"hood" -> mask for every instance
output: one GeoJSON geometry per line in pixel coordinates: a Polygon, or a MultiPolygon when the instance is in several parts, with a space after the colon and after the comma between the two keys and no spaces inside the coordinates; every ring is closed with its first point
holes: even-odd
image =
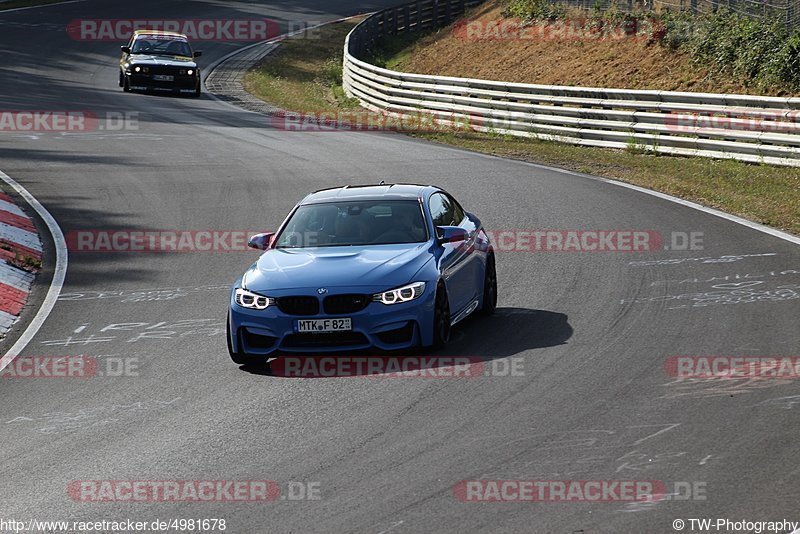
{"type": "Polygon", "coordinates": [[[168,56],[158,55],[137,54],[130,56],[128,61],[133,65],[147,65],[172,66],[190,68],[196,68],[197,64],[192,58],[181,56],[168,56]]]}
{"type": "Polygon", "coordinates": [[[368,246],[323,247],[296,249],[274,249],[266,251],[243,277],[243,285],[248,289],[258,292],[273,292],[288,289],[354,287],[359,286],[379,290],[388,289],[411,282],[413,277],[432,256],[429,250],[430,243],[368,246]]]}

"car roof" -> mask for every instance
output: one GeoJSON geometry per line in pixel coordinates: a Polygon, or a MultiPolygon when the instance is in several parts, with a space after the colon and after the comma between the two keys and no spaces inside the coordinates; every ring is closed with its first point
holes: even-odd
{"type": "Polygon", "coordinates": [[[412,184],[382,184],[378,185],[350,185],[320,190],[308,195],[302,200],[300,204],[312,204],[348,200],[414,200],[424,198],[426,193],[439,190],[436,186],[412,184]]]}
{"type": "Polygon", "coordinates": [[[142,29],[134,31],[134,36],[137,37],[145,35],[152,35],[172,37],[186,39],[188,42],[188,38],[186,35],[175,32],[166,31],[160,30],[153,30],[142,29]]]}

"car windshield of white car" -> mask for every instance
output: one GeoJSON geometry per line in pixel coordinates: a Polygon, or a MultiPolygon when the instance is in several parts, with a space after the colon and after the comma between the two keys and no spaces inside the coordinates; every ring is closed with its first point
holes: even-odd
{"type": "Polygon", "coordinates": [[[145,54],[158,55],[177,56],[192,57],[191,49],[187,41],[183,40],[173,40],[155,39],[141,38],[136,40],[131,52],[133,54],[145,54]]]}

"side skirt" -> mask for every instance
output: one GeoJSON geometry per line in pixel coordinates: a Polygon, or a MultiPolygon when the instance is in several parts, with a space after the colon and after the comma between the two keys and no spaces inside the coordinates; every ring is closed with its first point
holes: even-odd
{"type": "Polygon", "coordinates": [[[464,319],[469,315],[476,310],[479,304],[479,300],[476,299],[470,303],[464,310],[454,317],[451,321],[451,326],[456,324],[464,319]]]}

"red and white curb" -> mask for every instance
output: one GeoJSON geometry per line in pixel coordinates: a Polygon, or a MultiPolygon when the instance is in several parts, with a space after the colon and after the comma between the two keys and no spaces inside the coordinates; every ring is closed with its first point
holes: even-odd
{"type": "Polygon", "coordinates": [[[17,320],[28,298],[29,292],[42,259],[42,245],[34,223],[14,202],[12,198],[4,193],[0,193],[0,337],[4,336],[17,320]]]}
{"type": "Polygon", "coordinates": [[[55,260],[50,285],[44,298],[38,307],[36,314],[19,337],[0,359],[0,372],[6,367],[25,349],[44,323],[55,306],[65,281],[68,264],[68,252],[63,233],[55,219],[37,199],[21,185],[0,170],[0,179],[22,197],[41,219],[52,237],[55,255],[55,260]]]}

